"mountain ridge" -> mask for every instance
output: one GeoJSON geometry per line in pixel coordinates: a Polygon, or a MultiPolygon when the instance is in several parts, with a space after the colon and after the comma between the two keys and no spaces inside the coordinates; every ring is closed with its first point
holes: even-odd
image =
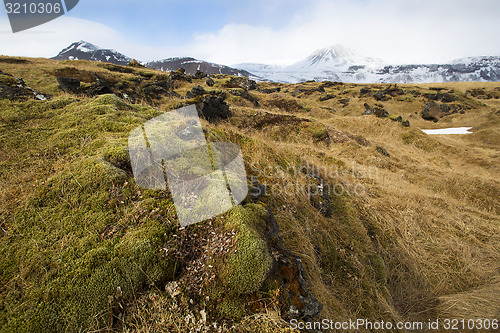
{"type": "Polygon", "coordinates": [[[67,47],[60,51],[56,56],[51,58],[55,60],[86,60],[108,62],[119,65],[127,65],[133,59],[125,55],[112,49],[104,49],[94,44],[81,40],[71,44],[67,47]]]}
{"type": "MultiPolygon", "coordinates": [[[[364,56],[353,50],[342,45],[337,44],[329,47],[317,50],[304,59],[288,66],[271,65],[256,63],[245,63],[229,66],[214,63],[189,57],[171,57],[143,63],[146,67],[163,71],[174,71],[180,68],[184,68],[187,74],[195,75],[198,70],[208,75],[217,74],[243,76],[259,81],[266,81],[286,83],[298,83],[311,80],[320,81],[336,81],[350,83],[431,83],[479,81],[483,82],[500,81],[500,56],[467,57],[453,60],[447,63],[439,64],[386,64],[382,60],[364,56]]],[[[51,59],[60,60],[86,60],[108,62],[119,65],[127,65],[133,59],[112,49],[103,49],[91,43],[82,40],[73,43],[51,59]]]]}
{"type": "Polygon", "coordinates": [[[440,64],[385,64],[382,60],[362,56],[355,51],[340,45],[335,45],[330,47],[317,50],[308,57],[289,66],[275,67],[269,67],[263,64],[256,63],[235,65],[235,67],[251,71],[256,75],[267,79],[271,81],[287,83],[298,83],[311,80],[320,81],[337,81],[349,83],[437,83],[461,81],[479,81],[483,82],[494,81],[500,81],[500,56],[467,57],[454,60],[448,63],[440,64]]]}
{"type": "MultiPolygon", "coordinates": [[[[234,68],[225,65],[217,64],[189,57],[172,57],[154,61],[141,63],[147,67],[163,71],[174,71],[180,68],[184,68],[187,74],[194,75],[199,70],[209,75],[214,74],[223,74],[228,75],[243,76],[255,79],[260,79],[248,71],[234,68]]],[[[83,40],[80,40],[63,49],[57,56],[50,58],[56,60],[89,60],[94,61],[107,62],[118,65],[128,65],[132,58],[112,49],[105,49],[83,40]]]]}

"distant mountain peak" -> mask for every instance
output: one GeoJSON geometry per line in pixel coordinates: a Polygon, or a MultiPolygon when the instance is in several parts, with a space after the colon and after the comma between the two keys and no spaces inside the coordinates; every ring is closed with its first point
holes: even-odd
{"type": "Polygon", "coordinates": [[[81,40],[77,42],[74,42],[70,45],[62,50],[58,55],[69,52],[69,51],[74,50],[78,50],[82,52],[91,52],[99,49],[101,48],[91,43],[87,42],[83,40],[81,40]]]}
{"type": "Polygon", "coordinates": [[[257,76],[270,81],[290,83],[295,83],[310,80],[322,81],[326,80],[359,83],[425,83],[463,81],[500,81],[500,57],[496,56],[469,57],[455,60],[449,63],[439,64],[416,64],[402,65],[386,64],[377,59],[365,57],[350,48],[338,44],[317,50],[306,58],[290,66],[284,67],[269,66],[262,64],[241,64],[237,67],[251,72],[257,76]]]}
{"type": "MultiPolygon", "coordinates": [[[[190,57],[172,57],[143,64],[147,67],[164,71],[174,71],[180,68],[184,68],[187,74],[195,75],[198,70],[208,74],[222,74],[239,76],[243,76],[255,79],[261,79],[247,71],[238,69],[223,65],[208,62],[190,57]]],[[[128,65],[132,59],[112,49],[105,49],[83,40],[73,43],[64,49],[56,56],[51,59],[57,60],[85,60],[105,62],[121,65],[128,65]]]]}
{"type": "Polygon", "coordinates": [[[307,58],[310,60],[311,64],[326,63],[334,61],[338,62],[338,61],[350,63],[356,63],[357,59],[361,59],[362,57],[359,53],[340,44],[336,44],[329,47],[317,50],[307,58]]]}
{"type": "Polygon", "coordinates": [[[318,49],[305,59],[294,64],[288,67],[289,70],[318,70],[316,69],[325,70],[325,69],[338,70],[341,66],[346,68],[352,65],[368,65],[382,62],[381,60],[365,57],[360,54],[356,51],[340,44],[336,44],[329,47],[318,49]]]}
{"type": "Polygon", "coordinates": [[[86,41],[82,40],[73,43],[64,49],[56,56],[51,59],[58,60],[89,60],[94,61],[107,62],[116,64],[121,65],[125,65],[129,63],[132,59],[114,50],[110,49],[103,49],[96,45],[86,41]]]}

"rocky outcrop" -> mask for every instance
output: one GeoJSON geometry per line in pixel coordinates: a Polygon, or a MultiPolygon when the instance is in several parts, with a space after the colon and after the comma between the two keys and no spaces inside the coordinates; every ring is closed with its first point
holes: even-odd
{"type": "Polygon", "coordinates": [[[385,92],[385,91],[380,90],[373,94],[373,96],[374,98],[379,101],[386,101],[391,98],[389,96],[388,98],[385,92]]]}
{"type": "Polygon", "coordinates": [[[112,94],[113,92],[112,87],[107,81],[102,78],[96,73],[94,73],[95,79],[96,77],[96,82],[90,85],[90,87],[86,88],[83,92],[88,95],[91,96],[101,95],[108,94],[112,94]]]}
{"type": "Polygon", "coordinates": [[[215,83],[213,79],[209,77],[205,80],[205,83],[208,85],[206,86],[213,87],[215,83]]]}
{"type": "Polygon", "coordinates": [[[224,100],[225,98],[225,94],[222,94],[218,96],[207,95],[203,96],[200,101],[196,106],[198,111],[201,116],[210,122],[214,122],[221,119],[227,119],[231,114],[228,106],[224,100]]]}
{"type": "Polygon", "coordinates": [[[47,95],[43,94],[28,86],[26,84],[22,78],[17,78],[10,74],[5,73],[0,70],[0,98],[12,100],[25,100],[31,98],[38,100],[45,100],[51,97],[47,95]]]}
{"type": "Polygon", "coordinates": [[[198,85],[198,86],[193,87],[191,90],[186,93],[186,98],[190,99],[199,96],[206,94],[206,92],[204,88],[198,85]]]}
{"type": "Polygon", "coordinates": [[[257,98],[250,94],[247,90],[241,89],[229,89],[229,93],[232,95],[236,96],[241,97],[249,101],[255,106],[259,106],[259,103],[257,98]]]}
{"type": "Polygon", "coordinates": [[[197,79],[202,79],[207,77],[208,75],[205,73],[199,70],[198,69],[194,75],[194,78],[197,79]]]}
{"type": "Polygon", "coordinates": [[[266,237],[271,255],[274,260],[273,271],[270,278],[280,278],[284,283],[281,297],[283,301],[282,306],[282,315],[286,320],[297,319],[309,320],[315,318],[322,310],[323,306],[310,292],[307,284],[305,270],[301,259],[284,246],[283,240],[279,233],[279,226],[274,216],[268,207],[268,215],[266,230],[266,237]]]}
{"type": "Polygon", "coordinates": [[[380,118],[385,118],[389,116],[389,112],[384,109],[380,107],[371,107],[369,104],[365,103],[364,105],[365,109],[363,115],[375,115],[380,118]]]}
{"type": "Polygon", "coordinates": [[[331,94],[325,94],[325,95],[320,97],[319,100],[320,102],[329,100],[335,98],[335,95],[331,94]]]}
{"type": "Polygon", "coordinates": [[[341,103],[343,107],[345,107],[349,104],[350,100],[349,98],[343,98],[345,99],[341,99],[340,98],[339,103],[341,103]]]}
{"type": "Polygon", "coordinates": [[[180,68],[176,71],[174,71],[170,72],[169,77],[170,81],[181,81],[192,82],[192,77],[186,74],[185,75],[185,70],[182,68],[180,68]]]}
{"type": "Polygon", "coordinates": [[[423,119],[431,121],[436,122],[441,118],[446,115],[450,113],[450,107],[445,104],[439,104],[433,101],[428,103],[427,103],[422,111],[421,115],[423,119]]]}
{"type": "Polygon", "coordinates": [[[229,81],[225,84],[227,88],[241,88],[245,90],[256,90],[258,89],[258,85],[255,81],[242,76],[243,77],[231,77],[229,81]]]}
{"type": "MultiPolygon", "coordinates": [[[[386,89],[377,91],[377,92],[373,94],[373,97],[379,101],[386,101],[390,99],[399,95],[404,95],[405,91],[397,86],[398,85],[389,85],[386,89]]],[[[362,88],[362,92],[361,90],[360,92],[361,97],[362,95],[371,94],[371,90],[368,88],[362,88]]]]}
{"type": "Polygon", "coordinates": [[[68,77],[60,77],[60,76],[56,78],[58,82],[59,86],[63,91],[71,93],[78,93],[80,90],[80,81],[78,78],[68,77]]]}
{"type": "Polygon", "coordinates": [[[385,156],[390,157],[390,155],[385,148],[381,147],[382,146],[377,146],[376,148],[378,152],[385,156]]]}
{"type": "Polygon", "coordinates": [[[448,103],[453,102],[459,100],[459,97],[453,94],[449,93],[443,93],[437,92],[439,93],[427,93],[423,94],[424,97],[430,100],[436,101],[440,101],[444,103],[448,103]]]}
{"type": "Polygon", "coordinates": [[[267,94],[276,93],[281,91],[281,87],[277,87],[273,88],[270,88],[258,89],[259,92],[267,94]]]}

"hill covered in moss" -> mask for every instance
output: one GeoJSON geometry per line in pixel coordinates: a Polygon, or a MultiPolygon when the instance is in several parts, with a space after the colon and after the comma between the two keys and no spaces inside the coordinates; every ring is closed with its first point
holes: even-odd
{"type": "Polygon", "coordinates": [[[220,75],[186,75],[182,70],[166,73],[145,68],[88,62],[0,57],[0,332],[122,331],[159,332],[291,332],[289,320],[319,321],[323,319],[342,321],[361,318],[398,322],[441,318],[498,319],[500,294],[499,211],[500,184],[498,167],[500,88],[498,83],[458,83],[414,85],[346,84],[335,82],[306,82],[299,84],[256,83],[245,78],[220,75]],[[132,173],[127,137],[144,122],[191,103],[198,106],[206,138],[211,142],[235,142],[241,149],[248,178],[249,195],[241,204],[216,218],[180,228],[170,191],[139,188],[132,173]],[[471,126],[473,134],[456,136],[427,136],[420,129],[471,126]]]}

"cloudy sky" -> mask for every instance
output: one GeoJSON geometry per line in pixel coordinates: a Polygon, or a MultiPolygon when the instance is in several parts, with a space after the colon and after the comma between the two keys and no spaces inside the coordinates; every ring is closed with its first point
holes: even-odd
{"type": "Polygon", "coordinates": [[[191,56],[196,58],[229,65],[245,62],[253,62],[275,64],[290,64],[307,56],[315,50],[337,44],[342,44],[355,50],[363,55],[382,59],[388,63],[436,63],[467,56],[500,55],[500,19],[500,0],[253,0],[249,1],[219,0],[80,0],[79,4],[66,15],[46,24],[26,31],[12,34],[4,7],[0,9],[0,54],[36,57],[51,57],[74,41],[85,40],[105,48],[112,48],[131,57],[146,61],[178,56],[191,56]]]}

